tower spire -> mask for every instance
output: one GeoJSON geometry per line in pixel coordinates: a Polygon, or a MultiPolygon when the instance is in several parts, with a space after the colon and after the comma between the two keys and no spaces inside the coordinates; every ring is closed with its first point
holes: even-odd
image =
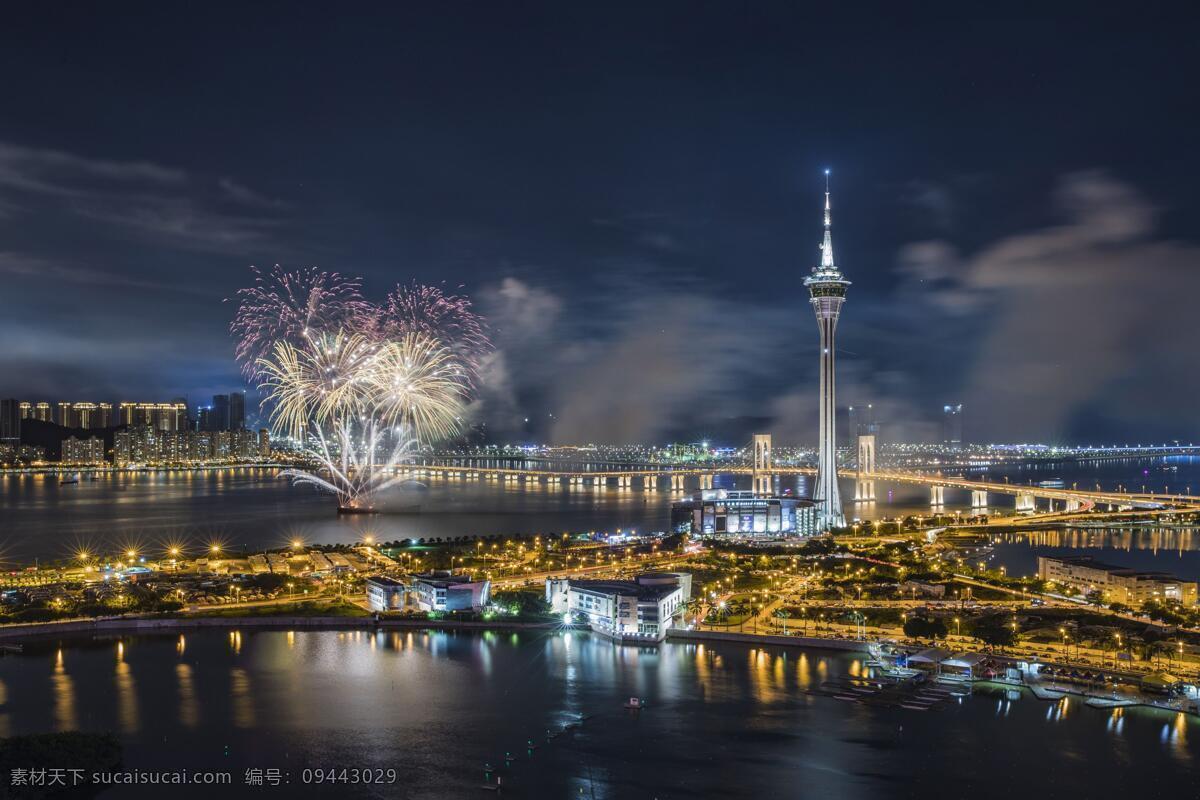
{"type": "Polygon", "coordinates": [[[821,257],[820,270],[825,271],[837,271],[833,257],[833,252],[831,228],[831,213],[829,176],[831,170],[825,169],[826,182],[824,216],[824,238],[821,247],[821,257]]]}

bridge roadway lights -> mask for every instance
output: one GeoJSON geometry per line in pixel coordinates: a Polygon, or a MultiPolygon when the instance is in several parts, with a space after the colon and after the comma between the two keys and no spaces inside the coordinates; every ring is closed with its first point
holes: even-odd
{"type": "Polygon", "coordinates": [[[930,505],[935,507],[944,506],[944,496],[945,486],[934,485],[930,487],[930,505]]]}
{"type": "Polygon", "coordinates": [[[988,499],[986,490],[972,490],[971,498],[972,500],[972,510],[985,510],[988,506],[988,499]]]}

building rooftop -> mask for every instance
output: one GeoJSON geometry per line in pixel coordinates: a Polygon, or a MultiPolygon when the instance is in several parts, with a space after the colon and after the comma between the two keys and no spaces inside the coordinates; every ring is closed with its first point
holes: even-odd
{"type": "Polygon", "coordinates": [[[1182,582],[1191,582],[1166,572],[1156,571],[1146,571],[1104,563],[1088,556],[1058,557],[1042,556],[1047,560],[1075,566],[1084,567],[1122,576],[1182,582]]]}
{"type": "Polygon", "coordinates": [[[396,588],[402,588],[406,585],[402,582],[392,578],[384,576],[372,576],[367,579],[368,582],[385,587],[396,588]]]}
{"type": "Polygon", "coordinates": [[[705,489],[693,493],[689,496],[675,501],[676,504],[699,502],[725,502],[729,504],[736,504],[740,502],[750,502],[789,501],[794,502],[799,506],[810,506],[815,505],[812,501],[798,496],[788,495],[767,495],[757,494],[749,490],[705,489]]]}
{"type": "Polygon", "coordinates": [[[569,579],[570,588],[585,590],[603,594],[636,596],[638,599],[653,600],[666,596],[678,589],[678,584],[657,584],[647,585],[632,581],[610,580],[581,580],[569,579]]]}
{"type": "Polygon", "coordinates": [[[448,571],[433,571],[428,573],[413,574],[412,578],[414,582],[418,581],[430,584],[448,586],[473,583],[477,582],[472,576],[464,574],[454,574],[448,571]]]}

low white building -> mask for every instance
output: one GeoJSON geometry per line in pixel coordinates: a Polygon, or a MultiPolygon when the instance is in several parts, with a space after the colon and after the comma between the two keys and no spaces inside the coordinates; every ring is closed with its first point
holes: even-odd
{"type": "Polygon", "coordinates": [[[442,571],[437,571],[429,573],[413,575],[410,590],[414,596],[419,610],[429,612],[462,611],[480,611],[490,602],[490,581],[485,580],[479,581],[473,580],[470,576],[442,571]]]}
{"type": "Polygon", "coordinates": [[[374,576],[367,579],[366,584],[366,593],[368,604],[371,610],[381,612],[402,610],[405,606],[406,594],[406,587],[403,582],[384,576],[374,576]]]}
{"type": "Polygon", "coordinates": [[[592,630],[619,639],[660,641],[682,612],[691,595],[691,575],[687,573],[649,573],[627,581],[585,580],[549,578],[546,583],[546,599],[555,613],[563,614],[572,620],[586,620],[592,630]]]}

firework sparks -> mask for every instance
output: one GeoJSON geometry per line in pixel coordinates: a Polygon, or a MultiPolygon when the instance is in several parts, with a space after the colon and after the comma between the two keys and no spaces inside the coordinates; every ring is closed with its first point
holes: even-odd
{"type": "Polygon", "coordinates": [[[371,509],[374,494],[402,480],[393,468],[416,446],[443,440],[457,434],[475,374],[475,359],[489,347],[480,318],[471,311],[469,299],[446,295],[431,287],[410,286],[391,295],[384,309],[363,302],[356,283],[344,283],[324,272],[285,273],[277,268],[268,282],[260,274],[258,286],[242,293],[243,300],[231,329],[241,336],[237,350],[259,382],[274,431],[306,444],[307,452],[321,465],[318,471],[288,470],[283,473],[297,481],[312,484],[337,494],[342,510],[371,509]],[[269,320],[258,319],[263,314],[276,316],[269,320]]]}
{"type": "Polygon", "coordinates": [[[422,333],[446,346],[458,357],[466,371],[467,380],[473,382],[481,358],[493,348],[483,318],[472,310],[472,301],[464,295],[445,294],[439,287],[414,283],[407,285],[399,285],[389,294],[383,307],[380,321],[385,331],[394,336],[410,333],[422,333]]]}
{"type": "Polygon", "coordinates": [[[270,356],[277,342],[284,341],[299,345],[310,335],[344,327],[356,327],[378,312],[362,298],[360,281],[312,268],[288,272],[277,265],[267,273],[252,267],[256,277],[253,286],[239,290],[240,304],[231,326],[231,332],[237,340],[235,355],[246,375],[252,378],[256,371],[258,360],[270,356]]]}

